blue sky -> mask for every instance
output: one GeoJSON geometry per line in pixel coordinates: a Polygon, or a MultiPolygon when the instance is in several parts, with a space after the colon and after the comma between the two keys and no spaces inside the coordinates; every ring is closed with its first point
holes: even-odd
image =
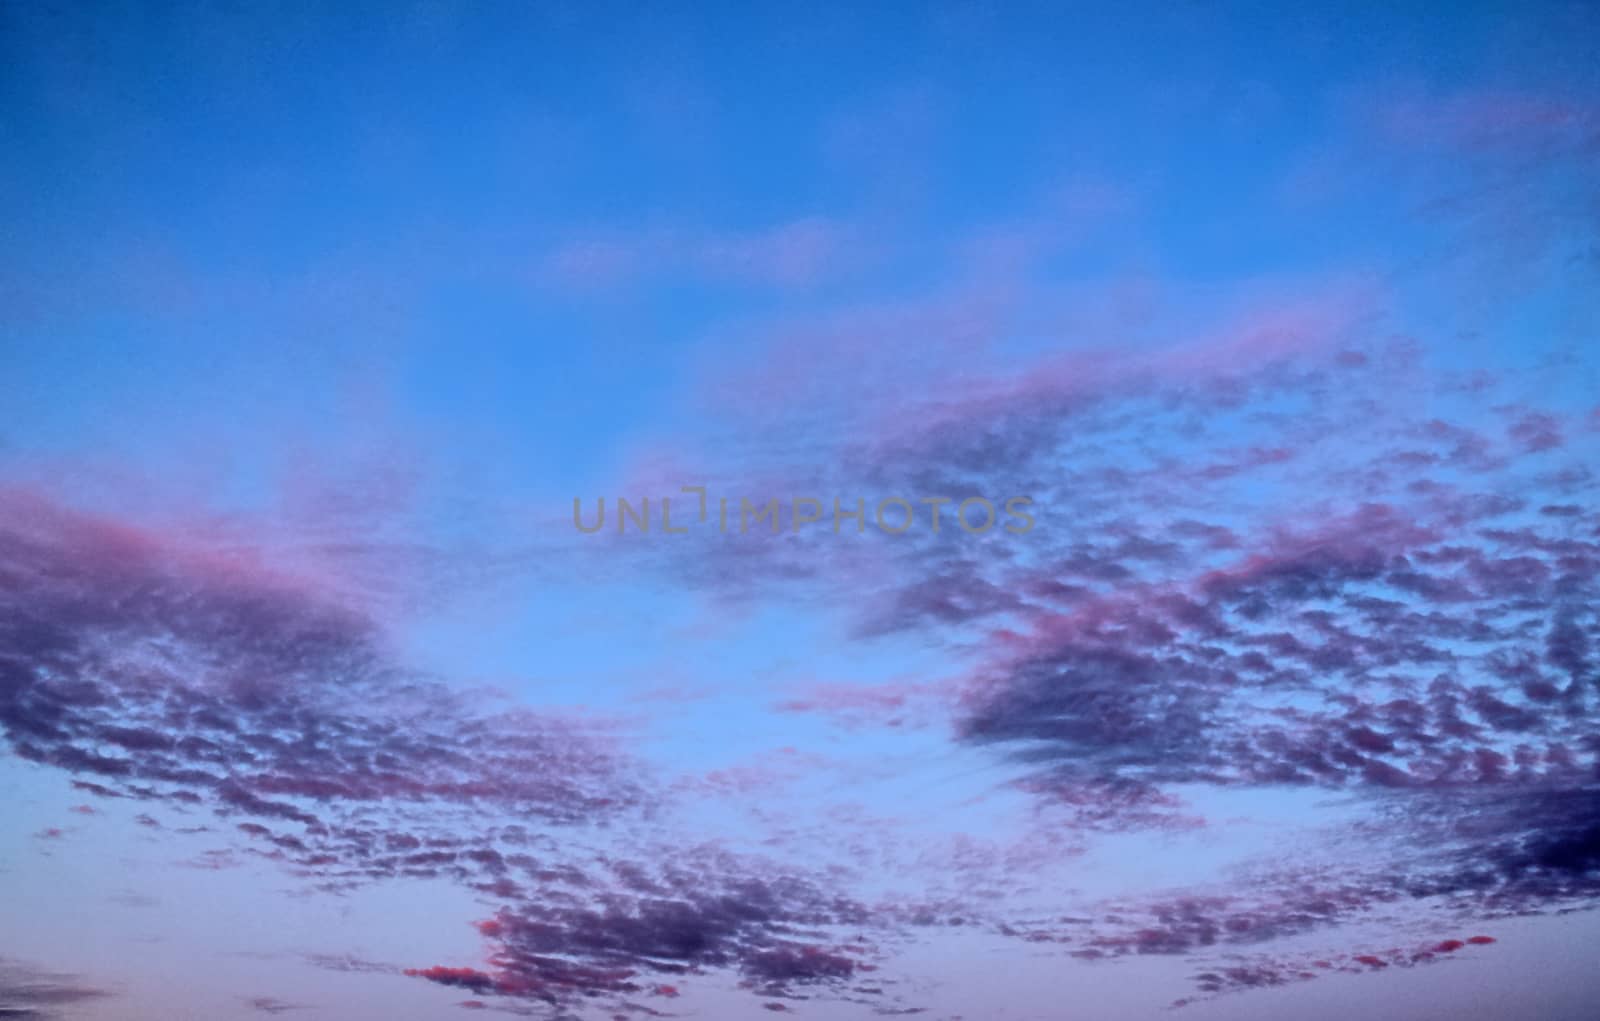
{"type": "Polygon", "coordinates": [[[423,4],[4,6],[0,25],[0,791],[14,807],[0,839],[0,1008],[82,1018],[448,1017],[463,1009],[536,1016],[1054,1017],[1069,1002],[1107,1018],[1305,1016],[1586,1017],[1598,991],[1577,946],[1594,937],[1600,537],[1592,466],[1600,433],[1596,232],[1600,113],[1594,5],[873,5],[869,7],[423,4]],[[661,532],[661,499],[692,518],[686,487],[784,506],[781,533],[661,532]],[[952,521],[959,501],[1031,498],[1036,527],[971,534],[952,521]],[[864,534],[791,524],[798,497],[868,507],[864,534]],[[617,497],[651,503],[651,534],[615,534],[617,497]],[[885,497],[916,508],[904,535],[870,524],[885,497]],[[572,528],[573,499],[612,510],[602,535],[572,528]],[[926,498],[951,498],[935,534],[926,498]]]}

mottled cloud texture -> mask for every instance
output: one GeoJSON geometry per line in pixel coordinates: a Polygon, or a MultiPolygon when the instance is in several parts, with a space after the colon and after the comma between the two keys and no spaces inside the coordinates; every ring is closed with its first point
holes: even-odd
{"type": "MultiPolygon", "coordinates": [[[[940,8],[923,61],[898,56],[901,27],[796,14],[750,58],[720,21],[702,53],[695,32],[552,24],[519,33],[445,10],[397,15],[393,32],[335,34],[311,79],[292,25],[177,18],[173,47],[116,49],[138,26],[68,31],[8,10],[0,81],[24,138],[0,172],[49,213],[0,205],[39,254],[0,265],[0,780],[16,811],[0,882],[0,1017],[338,1016],[354,1002],[553,1018],[975,1016],[1035,1017],[1068,1004],[1109,1017],[1326,1007],[1341,988],[1440,989],[1438,975],[1517,977],[1523,938],[1600,907],[1600,348],[1595,339],[1600,85],[1566,40],[1593,37],[1592,13],[1538,13],[1414,71],[1435,24],[1389,35],[1325,18],[1247,47],[1288,67],[1245,65],[1203,13],[1162,15],[1136,45],[1095,47],[1096,68],[1169,41],[1144,73],[1112,90],[997,13],[940,8]],[[665,532],[699,510],[686,485],[733,504],[734,525],[665,532]],[[917,524],[897,535],[870,523],[883,499],[905,500],[917,524]],[[598,535],[571,526],[573,496],[613,509],[598,535]],[[162,162],[170,149],[227,179],[214,190],[162,162]],[[741,500],[779,502],[774,527],[740,528],[741,500]],[[648,508],[656,528],[617,529],[617,497],[648,508]],[[833,528],[833,503],[860,500],[867,527],[833,528]],[[792,32],[834,54],[788,67],[792,32]],[[962,527],[967,500],[1001,509],[995,527],[962,527]],[[505,39],[592,40],[528,56],[505,39]],[[1002,528],[1012,497],[1027,498],[1032,528],[1002,528]]],[[[1565,963],[1552,983],[1584,994],[1588,968],[1565,963]]]]}
{"type": "MultiPolygon", "coordinates": [[[[1357,858],[1260,863],[1242,883],[1097,906],[1065,925],[1044,923],[997,894],[924,907],[873,900],[864,874],[814,874],[720,850],[662,822],[664,801],[683,798],[603,724],[466,695],[396,662],[378,625],[358,611],[251,564],[14,490],[0,500],[2,724],[14,755],[70,773],[82,793],[211,816],[223,848],[272,860],[307,883],[331,890],[381,879],[453,879],[502,905],[477,925],[490,952],[481,966],[404,965],[404,974],[501,1002],[643,1010],[703,972],[725,972],[757,997],[784,997],[811,988],[875,999],[883,947],[947,916],[1089,960],[1132,954],[1196,955],[1222,947],[1258,948],[1405,907],[1396,935],[1415,947],[1371,956],[1330,950],[1306,963],[1254,949],[1250,964],[1195,972],[1200,995],[1304,980],[1320,973],[1423,964],[1476,944],[1457,934],[1500,917],[1587,907],[1600,890],[1600,787],[1596,778],[1600,545],[1581,424],[1529,407],[1500,405],[1498,433],[1382,401],[1384,360],[1405,366],[1407,352],[1342,350],[1266,360],[1214,380],[1161,380],[1031,408],[1025,419],[1002,407],[935,444],[842,460],[863,466],[859,484],[913,476],[952,494],[1024,484],[1044,509],[1044,524],[1028,546],[982,555],[984,539],[949,531],[863,552],[890,565],[859,610],[870,630],[962,635],[961,670],[925,692],[854,700],[843,707],[884,720],[914,697],[934,697],[954,742],[1011,764],[1014,788],[1039,801],[1063,833],[1130,832],[1194,825],[1184,800],[1197,787],[1347,791],[1370,808],[1372,821],[1343,836],[1364,846],[1357,858]],[[1292,505],[1255,496],[1287,486],[1315,496],[1292,505]],[[1223,450],[1206,450],[1206,429],[1233,419],[1223,450]],[[1193,458],[1164,453],[1169,431],[1197,446],[1193,458]],[[970,444],[1009,452],[972,461],[970,444]]],[[[773,580],[803,591],[857,566],[824,558],[773,580]]],[[[780,709],[805,715],[824,706],[800,699],[780,709]]],[[[950,865],[924,862],[931,885],[950,865]]]]}
{"type": "Polygon", "coordinates": [[[477,992],[561,1006],[586,998],[670,997],[672,976],[726,967],[769,997],[801,984],[847,984],[871,953],[862,942],[821,943],[819,931],[885,922],[828,883],[739,861],[710,845],[619,854],[587,849],[571,831],[642,820],[658,785],[600,729],[522,709],[497,708],[396,665],[370,620],[276,578],[141,530],[67,511],[36,497],[10,492],[1,499],[0,576],[4,579],[2,724],[15,755],[69,772],[83,793],[210,815],[236,835],[221,848],[266,858],[327,891],[381,879],[453,879],[506,905],[477,927],[494,948],[490,969],[415,966],[404,973],[477,992]]]}

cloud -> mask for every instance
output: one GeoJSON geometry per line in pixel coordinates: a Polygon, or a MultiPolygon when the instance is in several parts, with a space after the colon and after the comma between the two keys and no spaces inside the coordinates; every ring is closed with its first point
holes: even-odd
{"type": "Polygon", "coordinates": [[[307,1005],[284,1001],[270,996],[247,997],[244,1002],[254,1011],[275,1015],[296,1010],[307,1009],[307,1005]]]}
{"type": "Polygon", "coordinates": [[[17,961],[0,958],[0,1016],[44,1019],[70,1016],[70,1009],[76,1005],[112,996],[109,991],[83,983],[77,976],[44,970],[17,961]]]}
{"type": "Polygon", "coordinates": [[[148,801],[201,802],[227,814],[300,823],[326,835],[320,809],[366,802],[435,803],[488,802],[553,821],[575,821],[621,810],[639,796],[600,734],[588,735],[574,722],[520,710],[490,708],[388,662],[374,625],[353,613],[265,580],[237,576],[135,530],[65,511],[40,499],[11,493],[0,500],[0,576],[5,579],[4,625],[0,625],[0,724],[17,755],[93,777],[96,788],[148,801]]]}
{"type": "Polygon", "coordinates": [[[765,874],[709,847],[694,851],[698,868],[618,866],[604,897],[585,902],[557,896],[529,897],[477,924],[480,933],[490,942],[492,970],[440,966],[407,970],[406,974],[472,991],[563,1004],[595,994],[676,996],[676,987],[646,978],[650,975],[690,975],[709,969],[733,969],[765,996],[779,995],[795,986],[840,985],[867,965],[874,952],[862,945],[821,945],[797,939],[798,934],[883,924],[869,908],[801,877],[765,874]]]}
{"type": "MultiPolygon", "coordinates": [[[[1353,922],[1411,932],[1390,910],[1407,904],[1418,925],[1564,910],[1594,903],[1595,713],[1600,707],[1600,560],[1592,478],[1581,469],[1594,444],[1560,411],[1502,398],[1541,372],[1462,376],[1430,371],[1416,342],[1375,336],[1383,300],[1357,288],[1357,297],[1262,306],[1189,345],[1037,364],[1000,383],[967,380],[947,391],[919,376],[911,397],[952,413],[904,417],[897,433],[802,434],[798,444],[828,467],[787,475],[795,492],[1030,493],[1041,523],[1025,537],[915,534],[842,548],[832,535],[726,542],[655,562],[681,584],[718,589],[727,577],[768,599],[787,594],[822,605],[841,589],[857,593],[840,614],[857,640],[916,639],[949,651],[955,675],[914,685],[820,685],[778,705],[854,731],[946,717],[957,744],[1010,768],[1005,789],[1024,792],[1073,837],[1051,844],[1057,857],[1079,852],[1089,834],[1201,828],[1184,795],[1194,789],[1343,791],[1367,817],[1329,839],[1354,848],[1353,863],[1254,864],[1244,878],[1111,906],[1079,926],[1034,925],[996,902],[959,909],[997,932],[1062,945],[1085,961],[1137,953],[1185,956],[1324,933],[1353,922]]],[[[902,389],[880,397],[844,379],[842,414],[850,422],[882,421],[903,407],[902,389]]],[[[794,436],[780,449],[740,448],[760,479],[785,478],[794,436]]],[[[1295,980],[1298,966],[1224,975],[1217,988],[1295,980]]]]}
{"type": "MultiPolygon", "coordinates": [[[[793,822],[778,789],[804,785],[819,756],[677,778],[631,754],[627,736],[601,719],[518,707],[405,666],[378,621],[314,579],[282,576],[188,534],[141,529],[15,490],[0,496],[0,730],[17,756],[71,773],[78,791],[147,809],[213,815],[215,846],[189,859],[207,869],[266,859],[318,891],[389,879],[450,880],[487,901],[482,959],[405,967],[326,957],[318,966],[411,976],[505,1010],[646,1009],[710,972],[781,1008],[791,996],[857,997],[894,942],[927,925],[971,925],[1088,959],[1252,953],[1359,922],[1417,939],[1405,958],[1372,946],[1307,962],[1268,953],[1197,973],[1202,994],[1291,982],[1329,968],[1372,971],[1465,952],[1477,937],[1439,939],[1445,902],[1461,925],[1594,903],[1600,554],[1588,459],[1594,436],[1568,411],[1502,399],[1526,379],[1432,377],[1417,343],[1393,336],[1387,289],[1360,273],[1258,285],[1130,320],[1157,322],[1127,344],[1070,339],[1031,357],[993,354],[995,339],[1054,310],[1037,295],[989,277],[918,298],[836,310],[774,326],[751,361],[710,384],[731,427],[772,420],[793,429],[750,434],[708,472],[791,494],[1034,497],[1040,524],[1025,536],[922,532],[846,545],[830,535],[722,537],[607,559],[611,572],[646,565],[685,587],[771,600],[791,595],[836,614],[851,641],[930,645],[950,674],[872,685],[812,684],[774,707],[849,732],[912,728],[998,776],[992,796],[1034,813],[1019,835],[915,839],[865,811],[793,822]],[[1351,861],[1252,862],[1237,875],[1036,921],[1006,898],[1105,835],[1159,830],[1164,839],[1213,824],[1189,803],[1190,789],[1342,792],[1367,815],[1336,834],[1351,861]],[[834,844],[862,870],[796,867],[685,838],[674,798],[768,798],[752,816],[767,849],[834,844]],[[874,868],[913,892],[886,905],[859,895],[874,868]]],[[[661,236],[557,264],[560,271],[631,280],[673,271],[808,284],[840,238],[811,228],[772,237],[661,236]]]]}
{"type": "MultiPolygon", "coordinates": [[[[0,726],[16,755],[71,772],[88,793],[184,810],[205,809],[230,823],[231,842],[192,859],[198,868],[232,867],[253,856],[275,862],[323,890],[390,878],[451,879],[506,905],[478,928],[491,945],[490,967],[412,967],[405,974],[476,993],[563,1005],[591,999],[662,995],[646,976],[730,970],[771,996],[797,985],[841,985],[871,953],[867,948],[817,942],[833,926],[880,927],[889,921],[807,875],[709,848],[635,847],[625,832],[596,845],[591,830],[624,822],[642,832],[663,793],[642,766],[623,755],[606,728],[462,694],[393,661],[374,621],[278,579],[233,570],[165,537],[68,510],[39,496],[10,493],[0,502],[0,726]],[[697,860],[693,869],[656,863],[697,860]]],[[[377,972],[398,970],[352,958],[316,957],[318,967],[377,972]]],[[[251,1003],[271,1013],[294,1006],[269,997],[251,1003]]]]}
{"type": "Polygon", "coordinates": [[[1495,943],[1494,938],[1478,936],[1466,940],[1447,939],[1432,945],[1409,948],[1389,948],[1376,952],[1286,955],[1282,954],[1228,955],[1215,965],[1192,976],[1200,995],[1180,998],[1172,1006],[1181,1007],[1225,994],[1310,981],[1329,974],[1360,974],[1386,970],[1392,967],[1411,968],[1434,963],[1471,945],[1478,946],[1495,943]]]}

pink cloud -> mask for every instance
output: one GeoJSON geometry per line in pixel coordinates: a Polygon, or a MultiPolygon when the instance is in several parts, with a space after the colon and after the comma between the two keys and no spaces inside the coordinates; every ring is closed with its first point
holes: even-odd
{"type": "Polygon", "coordinates": [[[934,715],[942,696],[938,688],[928,684],[903,682],[899,683],[868,685],[833,683],[813,685],[795,697],[780,701],[775,708],[780,712],[822,715],[845,727],[881,726],[897,727],[928,722],[934,715]]]}

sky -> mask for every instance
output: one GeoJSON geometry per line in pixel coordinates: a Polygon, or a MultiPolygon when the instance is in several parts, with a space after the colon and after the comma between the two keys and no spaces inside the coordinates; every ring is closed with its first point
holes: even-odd
{"type": "Polygon", "coordinates": [[[1600,8],[1593,4],[620,4],[0,3],[0,1016],[104,1020],[549,1018],[1273,1019],[1588,1019],[1600,1001],[1600,477],[1600,8]]]}

